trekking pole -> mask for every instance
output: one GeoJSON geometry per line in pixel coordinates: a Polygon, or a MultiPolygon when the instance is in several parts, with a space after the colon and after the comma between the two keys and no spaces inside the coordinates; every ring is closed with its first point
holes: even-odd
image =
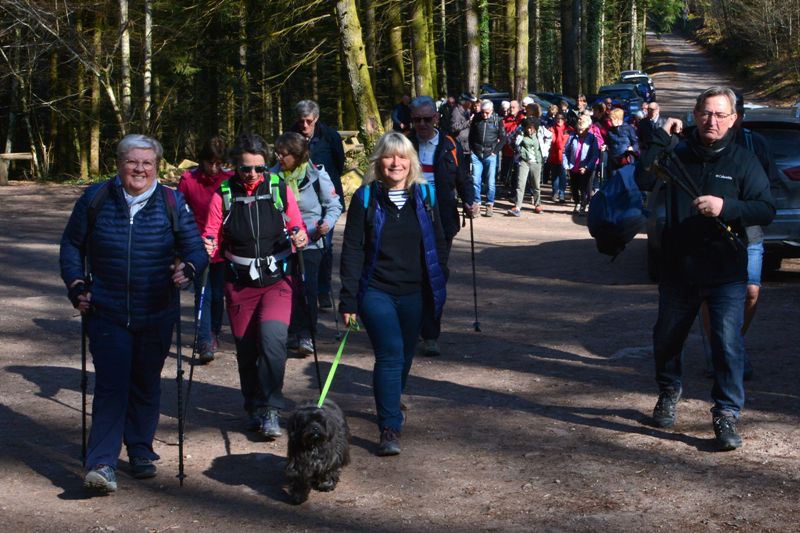
{"type": "MultiPolygon", "coordinates": [[[[298,248],[297,251],[297,256],[301,279],[301,288],[303,295],[303,300],[305,304],[305,308],[306,314],[311,322],[311,305],[309,299],[308,291],[306,289],[306,280],[304,260],[302,250],[298,248]]],[[[315,324],[311,323],[309,329],[311,337],[316,373],[318,381],[318,387],[321,394],[322,390],[322,382],[316,345],[315,324]]],[[[298,233],[300,228],[297,226],[292,227],[292,234],[295,235],[298,233]]]]}
{"type": "MultiPolygon", "coordinates": [[[[689,175],[688,172],[674,152],[669,152],[668,156],[675,166],[680,172],[682,176],[676,176],[671,173],[664,167],[660,165],[656,165],[656,172],[668,177],[668,181],[676,183],[684,192],[694,199],[702,195],[702,192],[689,175]]],[[[716,224],[725,234],[734,247],[745,247],[740,239],[725,222],[717,216],[713,218],[716,224]]]]}
{"type": "Polygon", "coordinates": [[[199,329],[202,318],[204,304],[205,300],[206,286],[210,268],[210,264],[203,272],[201,279],[201,286],[198,310],[195,319],[193,342],[193,346],[190,361],[190,368],[185,400],[184,405],[184,424],[188,411],[193,380],[193,376],[197,353],[197,343],[199,335],[199,329]]]}
{"type": "MultiPolygon", "coordinates": [[[[176,322],[176,367],[177,397],[178,427],[178,450],[179,454],[178,463],[178,473],[177,477],[182,488],[185,476],[184,471],[184,456],[183,452],[184,446],[184,431],[183,394],[183,379],[181,335],[181,316],[180,287],[176,287],[178,314],[176,322]]],[[[179,262],[180,258],[175,260],[179,262]]]]}
{"type": "Polygon", "coordinates": [[[476,332],[481,332],[480,325],[478,318],[477,286],[476,277],[475,255],[473,223],[473,219],[470,215],[469,219],[470,233],[471,254],[472,274],[473,290],[474,308],[475,320],[473,325],[476,332]]]}
{"type": "Polygon", "coordinates": [[[88,380],[87,371],[87,319],[85,314],[81,314],[81,375],[80,386],[82,398],[82,466],[86,468],[87,446],[87,384],[88,380]]]}

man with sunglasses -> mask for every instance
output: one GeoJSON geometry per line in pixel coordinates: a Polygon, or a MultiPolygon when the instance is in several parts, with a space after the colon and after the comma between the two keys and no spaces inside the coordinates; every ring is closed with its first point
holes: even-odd
{"type": "MultiPolygon", "coordinates": [[[[460,144],[451,136],[440,133],[437,129],[439,117],[434,100],[428,96],[420,96],[413,99],[409,104],[412,127],[409,138],[418,152],[423,175],[435,188],[436,202],[446,238],[446,255],[449,255],[453,239],[460,228],[460,223],[456,193],[461,200],[465,216],[477,216],[480,207],[474,200],[474,190],[468,164],[465,160],[460,144]]],[[[440,335],[441,323],[433,317],[431,313],[425,313],[421,333],[424,344],[424,355],[436,356],[440,353],[437,341],[440,335]]],[[[439,258],[442,264],[447,264],[447,257],[439,258]]]]}
{"type": "MultiPolygon", "coordinates": [[[[344,169],[345,154],[341,137],[335,129],[319,121],[320,115],[319,105],[314,100],[302,100],[296,104],[295,109],[296,121],[290,130],[299,133],[305,137],[309,144],[309,158],[316,165],[322,165],[330,178],[338,195],[343,211],[345,207],[344,196],[341,179],[344,169]]],[[[331,284],[333,257],[332,247],[334,227],[332,225],[324,237],[324,248],[322,262],[320,266],[318,282],[318,297],[320,309],[332,309],[333,303],[331,294],[332,288],[331,284]]]]}
{"type": "Polygon", "coordinates": [[[642,190],[651,190],[659,177],[666,180],[665,191],[667,216],[662,236],[658,318],[653,332],[656,379],[659,389],[659,397],[653,413],[653,422],[657,427],[668,428],[675,424],[677,405],[682,393],[682,352],[683,344],[702,304],[707,303],[710,316],[712,357],[714,373],[712,420],[716,443],[721,450],[734,450],[743,444],[736,427],[745,400],[743,382],[744,347],[741,333],[745,302],[747,275],[747,241],[745,226],[770,224],[775,210],[768,179],[757,157],[735,142],[735,93],[726,87],[711,87],[697,98],[693,114],[697,126],[685,129],[681,120],[668,118],[663,127],[654,131],[650,146],[641,157],[635,174],[642,190]]]}

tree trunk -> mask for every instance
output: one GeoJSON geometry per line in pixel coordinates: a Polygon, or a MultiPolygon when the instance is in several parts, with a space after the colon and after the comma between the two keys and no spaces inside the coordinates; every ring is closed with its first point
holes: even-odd
{"type": "Polygon", "coordinates": [[[597,88],[603,85],[605,80],[606,43],[605,38],[606,5],[604,0],[597,0],[598,10],[598,24],[599,28],[598,33],[597,60],[597,88]]]}
{"type": "Polygon", "coordinates": [[[478,30],[478,13],[476,3],[477,0],[465,0],[466,36],[467,59],[466,72],[466,80],[467,90],[476,95],[478,94],[479,85],[480,67],[480,36],[478,30]]]}
{"type": "Polygon", "coordinates": [[[449,93],[448,90],[447,67],[447,60],[446,56],[447,46],[447,31],[446,8],[446,0],[440,0],[439,5],[441,33],[441,40],[440,52],[438,55],[440,62],[439,90],[442,96],[447,97],[449,93]]]}
{"type": "Polygon", "coordinates": [[[403,51],[402,22],[400,2],[397,0],[391,0],[386,7],[386,14],[387,24],[389,28],[389,46],[390,52],[389,63],[392,97],[398,97],[406,92],[405,85],[405,72],[403,58],[403,51]]]}
{"type": "MultiPolygon", "coordinates": [[[[90,114],[89,171],[91,176],[100,176],[100,152],[101,114],[100,110],[101,92],[100,76],[93,75],[91,79],[90,114]]],[[[94,14],[94,23],[92,39],[93,49],[93,59],[95,63],[99,63],[102,53],[102,42],[103,24],[104,20],[101,11],[94,14]]]]}
{"type": "Polygon", "coordinates": [[[242,131],[251,131],[250,94],[248,66],[248,37],[247,32],[248,12],[246,2],[242,1],[240,6],[239,37],[239,71],[238,75],[239,83],[239,90],[241,98],[240,102],[239,115],[239,129],[242,131]]]}
{"type": "Polygon", "coordinates": [[[481,83],[488,83],[490,80],[490,41],[491,37],[490,33],[490,22],[488,0],[478,0],[480,12],[479,35],[480,63],[480,79],[481,83]]]}
{"type": "Polygon", "coordinates": [[[519,30],[518,21],[518,4],[525,3],[527,8],[527,0],[506,0],[504,23],[504,28],[505,46],[507,53],[508,59],[506,63],[507,67],[506,78],[506,84],[510,89],[512,96],[517,94],[516,90],[518,71],[517,72],[518,65],[516,60],[518,49],[518,37],[519,30]]]}
{"type": "Polygon", "coordinates": [[[520,102],[528,93],[528,60],[529,38],[529,23],[528,0],[517,0],[516,5],[516,41],[514,89],[513,93],[520,102]]]}
{"type": "Polygon", "coordinates": [[[531,22],[528,28],[533,28],[530,40],[529,57],[532,61],[533,65],[529,73],[529,82],[530,90],[534,92],[538,90],[540,79],[540,37],[541,33],[540,28],[541,24],[540,9],[540,2],[537,0],[530,0],[529,9],[531,22]]]}
{"type": "Polygon", "coordinates": [[[431,91],[428,95],[434,98],[436,97],[436,89],[438,86],[438,77],[436,59],[434,21],[434,15],[433,0],[425,0],[426,18],[428,33],[426,41],[428,50],[427,54],[429,63],[429,69],[431,73],[431,81],[430,85],[431,91]]]}
{"type": "Polygon", "coordinates": [[[370,69],[371,76],[375,77],[375,70],[377,62],[377,37],[375,3],[373,0],[362,0],[362,8],[365,18],[364,29],[365,47],[367,62],[370,69]]]}
{"type": "MultiPolygon", "coordinates": [[[[73,138],[78,159],[79,165],[79,177],[83,180],[87,179],[89,175],[89,166],[87,144],[86,145],[87,135],[86,93],[86,70],[83,64],[79,62],[77,66],[76,79],[77,109],[77,125],[75,126],[73,138]]],[[[76,18],[76,33],[82,36],[83,32],[83,16],[79,13],[76,18]]]]}
{"type": "Polygon", "coordinates": [[[383,130],[376,100],[372,87],[369,70],[367,66],[363,42],[361,26],[355,6],[355,0],[337,0],[336,9],[342,42],[342,46],[357,115],[359,132],[368,154],[371,153],[378,138],[383,134],[383,130]]]}
{"type": "Polygon", "coordinates": [[[410,24],[411,28],[412,44],[414,63],[414,85],[417,96],[422,95],[434,96],[432,74],[430,67],[431,64],[429,56],[430,47],[428,41],[429,33],[427,20],[425,16],[425,5],[428,0],[413,0],[411,7],[411,19],[410,24]]]}
{"type": "Polygon", "coordinates": [[[630,0],[630,36],[629,61],[628,65],[629,69],[635,69],[637,66],[636,62],[637,54],[638,31],[637,0],[630,0]]]}
{"type": "Polygon", "coordinates": [[[573,5],[576,0],[561,0],[561,34],[562,68],[562,92],[567,95],[577,95],[576,57],[577,47],[577,28],[574,20],[573,11],[573,5]]]}
{"type": "Polygon", "coordinates": [[[119,0],[120,18],[120,51],[121,69],[122,117],[127,131],[127,125],[131,119],[131,101],[132,97],[131,82],[130,49],[129,15],[128,10],[128,0],[119,0]]]}
{"type": "Polygon", "coordinates": [[[152,32],[153,0],[145,0],[144,48],[143,69],[142,117],[142,131],[150,134],[151,102],[152,70],[152,32]]]}

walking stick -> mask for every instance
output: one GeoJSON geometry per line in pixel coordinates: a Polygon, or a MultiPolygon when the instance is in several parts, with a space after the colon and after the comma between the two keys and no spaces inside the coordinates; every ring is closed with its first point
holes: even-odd
{"type": "Polygon", "coordinates": [[[183,400],[183,379],[181,335],[181,316],[180,287],[176,289],[177,295],[178,315],[176,323],[176,371],[177,393],[178,429],[178,448],[179,456],[177,477],[182,488],[185,476],[184,471],[184,456],[183,452],[184,444],[184,423],[183,400]]]}
{"type": "Polygon", "coordinates": [[[199,333],[199,328],[202,317],[205,298],[206,286],[209,273],[210,264],[204,271],[201,277],[201,286],[198,310],[195,319],[193,342],[193,346],[190,361],[190,368],[186,394],[186,398],[184,404],[184,423],[187,416],[193,380],[193,376],[197,353],[197,344],[199,333]]]}
{"type": "MultiPolygon", "coordinates": [[[[306,286],[306,280],[304,260],[302,250],[298,248],[297,251],[297,256],[301,279],[301,289],[303,294],[303,298],[306,314],[311,321],[311,306],[308,293],[306,286]]],[[[322,383],[316,344],[316,337],[315,332],[316,324],[312,323],[309,328],[311,337],[316,373],[318,381],[318,387],[321,394],[322,390],[322,383]]],[[[297,225],[292,228],[292,234],[297,234],[300,228],[297,225]]]]}
{"type": "Polygon", "coordinates": [[[81,375],[80,386],[82,398],[82,467],[86,468],[87,448],[87,384],[88,380],[87,371],[87,320],[85,314],[81,314],[81,375]]]}
{"type": "Polygon", "coordinates": [[[475,320],[473,325],[476,332],[481,332],[480,325],[478,318],[477,286],[476,277],[475,254],[474,241],[473,218],[469,216],[470,236],[471,252],[472,274],[473,290],[474,308],[475,320]]]}

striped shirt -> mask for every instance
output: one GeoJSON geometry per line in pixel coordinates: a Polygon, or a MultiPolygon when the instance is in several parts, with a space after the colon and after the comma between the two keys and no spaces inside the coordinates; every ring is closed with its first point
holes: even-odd
{"type": "Polygon", "coordinates": [[[391,202],[400,210],[402,209],[406,202],[409,197],[408,189],[402,188],[404,189],[390,190],[388,191],[388,195],[391,202]]]}
{"type": "Polygon", "coordinates": [[[430,140],[426,141],[419,140],[419,148],[418,152],[423,176],[432,184],[434,183],[434,155],[440,139],[438,130],[430,140]]]}

